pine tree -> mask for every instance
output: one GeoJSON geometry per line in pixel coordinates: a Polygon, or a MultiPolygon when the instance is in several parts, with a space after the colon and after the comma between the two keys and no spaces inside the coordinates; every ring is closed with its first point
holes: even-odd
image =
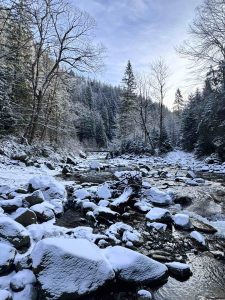
{"type": "Polygon", "coordinates": [[[173,108],[174,112],[178,117],[179,119],[181,116],[181,114],[184,107],[184,102],[180,89],[178,88],[175,94],[175,98],[173,108]]]}
{"type": "Polygon", "coordinates": [[[121,100],[120,111],[120,117],[119,121],[120,125],[120,135],[122,139],[126,139],[132,132],[134,128],[134,117],[136,97],[135,91],[136,89],[136,85],[135,78],[133,73],[132,66],[130,60],[129,60],[126,68],[124,76],[122,80],[122,87],[123,87],[121,100]]]}

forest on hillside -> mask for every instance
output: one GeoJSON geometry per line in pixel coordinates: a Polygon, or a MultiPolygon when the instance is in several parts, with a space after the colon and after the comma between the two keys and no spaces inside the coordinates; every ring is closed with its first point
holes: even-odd
{"type": "Polygon", "coordinates": [[[2,0],[0,6],[0,133],[2,137],[10,135],[18,137],[23,143],[43,142],[58,145],[80,144],[85,147],[115,149],[119,152],[144,153],[166,152],[175,147],[181,147],[185,150],[194,151],[199,156],[217,153],[220,158],[225,160],[225,79],[224,16],[224,2],[217,0],[205,0],[196,12],[196,16],[190,28],[191,41],[186,41],[178,50],[179,54],[191,59],[201,75],[203,88],[193,91],[185,100],[178,85],[174,98],[173,108],[167,108],[165,100],[168,90],[169,67],[164,59],[160,58],[155,60],[150,64],[148,73],[136,74],[130,61],[124,67],[120,85],[116,87],[87,77],[90,72],[98,72],[104,63],[104,47],[95,43],[93,39],[95,27],[95,20],[85,12],[72,7],[63,0],[12,0],[6,1],[2,0]]]}

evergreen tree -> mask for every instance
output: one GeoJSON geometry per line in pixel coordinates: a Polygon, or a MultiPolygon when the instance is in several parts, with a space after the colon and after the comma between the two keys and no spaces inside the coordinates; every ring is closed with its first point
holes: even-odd
{"type": "Polygon", "coordinates": [[[184,102],[180,89],[178,88],[175,94],[175,98],[173,108],[174,112],[178,117],[179,118],[180,118],[182,111],[184,107],[184,102]]]}
{"type": "Polygon", "coordinates": [[[120,138],[125,139],[133,132],[134,128],[134,116],[136,101],[136,93],[135,95],[136,85],[135,78],[133,73],[132,66],[130,60],[129,60],[126,68],[124,76],[122,80],[122,88],[123,86],[122,92],[120,108],[120,117],[119,121],[120,125],[120,138]]]}

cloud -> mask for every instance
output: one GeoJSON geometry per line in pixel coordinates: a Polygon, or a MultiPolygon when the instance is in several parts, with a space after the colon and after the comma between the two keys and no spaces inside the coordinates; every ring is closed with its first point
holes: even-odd
{"type": "Polygon", "coordinates": [[[188,25],[194,17],[195,7],[203,1],[201,0],[118,0],[71,0],[74,5],[83,10],[85,10],[96,19],[98,27],[96,33],[96,40],[103,43],[107,49],[107,57],[105,61],[106,67],[106,71],[98,76],[98,79],[116,85],[120,84],[128,58],[132,62],[134,70],[138,72],[149,70],[150,62],[161,56],[165,58],[170,67],[171,72],[171,76],[169,84],[171,87],[167,97],[167,105],[171,107],[174,97],[175,90],[179,87],[186,93],[192,91],[187,80],[188,75],[187,62],[179,57],[174,48],[181,43],[187,36],[187,31],[188,25]]]}

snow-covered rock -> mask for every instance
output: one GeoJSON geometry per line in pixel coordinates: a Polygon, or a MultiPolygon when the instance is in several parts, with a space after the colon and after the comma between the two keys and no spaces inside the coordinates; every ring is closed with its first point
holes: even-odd
{"type": "Polygon", "coordinates": [[[180,278],[185,278],[189,276],[190,276],[191,273],[189,265],[184,263],[176,262],[168,262],[170,263],[166,263],[166,267],[167,266],[169,271],[172,275],[177,276],[180,278]]]}
{"type": "Polygon", "coordinates": [[[155,222],[160,222],[164,223],[165,222],[169,222],[171,221],[171,217],[170,212],[166,209],[155,207],[151,209],[146,215],[147,220],[155,222]]]}
{"type": "Polygon", "coordinates": [[[167,267],[164,265],[139,253],[121,246],[110,247],[102,250],[112,266],[112,267],[120,279],[128,282],[141,283],[149,283],[160,280],[164,279],[167,275],[167,267]]]}
{"type": "Polygon", "coordinates": [[[37,243],[32,252],[33,266],[39,282],[41,286],[42,293],[48,295],[48,299],[63,299],[63,297],[70,298],[76,298],[80,296],[86,295],[96,290],[107,282],[113,279],[115,276],[111,266],[104,256],[101,250],[94,244],[84,239],[47,238],[37,243]]]}
{"type": "Polygon", "coordinates": [[[0,241],[6,241],[10,243],[17,249],[21,248],[22,247],[26,247],[30,245],[30,237],[28,232],[22,225],[8,217],[4,216],[6,217],[0,217],[0,241]]]}
{"type": "Polygon", "coordinates": [[[13,291],[20,291],[24,289],[26,285],[31,284],[35,284],[36,282],[36,278],[32,271],[27,269],[25,269],[18,272],[11,278],[10,282],[10,286],[13,291]]]}
{"type": "Polygon", "coordinates": [[[14,211],[23,206],[23,202],[21,197],[15,197],[14,199],[6,200],[0,200],[0,206],[5,212],[9,212],[9,213],[14,211]]]}
{"type": "Polygon", "coordinates": [[[152,202],[154,205],[165,206],[171,204],[173,200],[172,194],[167,192],[160,191],[160,190],[154,187],[151,188],[146,190],[145,193],[144,193],[148,200],[152,202]]]}
{"type": "Polygon", "coordinates": [[[135,209],[136,208],[142,212],[147,212],[152,208],[152,204],[150,204],[150,203],[143,199],[139,200],[134,204],[135,209]]]}
{"type": "Polygon", "coordinates": [[[114,220],[119,214],[116,212],[107,207],[105,207],[99,206],[101,207],[97,207],[93,212],[94,217],[98,219],[110,220],[114,220]]]}
{"type": "Polygon", "coordinates": [[[34,211],[37,216],[37,218],[41,221],[47,221],[52,219],[56,216],[55,215],[53,211],[54,207],[50,204],[46,202],[42,202],[44,203],[34,205],[29,208],[33,211],[34,211]]]}
{"type": "Polygon", "coordinates": [[[72,230],[73,235],[75,238],[79,238],[86,239],[92,242],[95,242],[98,238],[98,240],[102,239],[107,238],[107,236],[99,234],[94,234],[93,232],[93,228],[84,226],[78,226],[72,230]]]}
{"type": "Polygon", "coordinates": [[[50,237],[59,237],[66,236],[68,229],[67,229],[63,227],[54,225],[48,222],[44,222],[46,223],[38,224],[33,224],[27,227],[27,231],[28,230],[30,235],[35,242],[37,242],[41,240],[42,239],[50,237]]]}
{"type": "Polygon", "coordinates": [[[12,294],[7,290],[0,290],[0,300],[12,300],[12,294]]]}
{"type": "Polygon", "coordinates": [[[21,207],[20,209],[19,207],[13,215],[13,219],[17,222],[26,227],[27,226],[37,223],[37,217],[34,211],[30,210],[31,209],[21,207]]]}
{"type": "Polygon", "coordinates": [[[47,176],[43,176],[41,177],[34,177],[29,180],[29,188],[32,190],[41,190],[44,196],[45,200],[56,199],[60,199],[65,200],[66,196],[66,191],[64,185],[56,181],[53,177],[47,176]]]}
{"type": "Polygon", "coordinates": [[[130,195],[131,197],[133,191],[132,188],[128,187],[130,188],[126,188],[122,194],[111,203],[111,206],[114,207],[118,207],[118,206],[126,204],[130,198],[130,195]]]}
{"type": "Polygon", "coordinates": [[[191,238],[193,239],[199,244],[203,246],[206,246],[206,243],[205,238],[202,234],[197,231],[192,231],[190,234],[191,238]]]}
{"type": "Polygon", "coordinates": [[[84,188],[80,189],[77,189],[74,193],[75,198],[82,200],[82,199],[89,198],[91,194],[84,188]]]}
{"type": "Polygon", "coordinates": [[[101,166],[101,165],[102,164],[97,161],[90,161],[89,164],[90,169],[93,170],[100,170],[101,166]]]}
{"type": "Polygon", "coordinates": [[[177,228],[187,229],[187,230],[191,228],[191,224],[190,219],[188,215],[181,213],[179,213],[174,215],[173,219],[175,226],[179,227],[177,228]]]}
{"type": "Polygon", "coordinates": [[[140,290],[137,292],[138,298],[138,300],[143,300],[147,299],[151,300],[152,299],[152,295],[149,291],[145,290],[140,290]]]}
{"type": "Polygon", "coordinates": [[[101,199],[106,199],[104,200],[111,198],[112,196],[108,183],[104,183],[104,184],[99,186],[97,190],[97,196],[101,199]]]}
{"type": "Polygon", "coordinates": [[[162,223],[156,222],[147,222],[146,225],[148,228],[153,228],[159,231],[165,231],[167,229],[167,225],[162,223]]]}
{"type": "Polygon", "coordinates": [[[105,207],[109,206],[110,202],[107,200],[100,200],[98,204],[98,206],[102,206],[105,207]]]}
{"type": "Polygon", "coordinates": [[[14,260],[16,254],[16,250],[11,246],[3,243],[0,243],[0,274],[6,272],[12,268],[14,260]]]}
{"type": "Polygon", "coordinates": [[[29,206],[30,206],[34,205],[39,204],[45,201],[44,195],[43,194],[41,190],[37,190],[35,191],[31,194],[27,196],[23,199],[24,203],[28,205],[29,206]]]}

